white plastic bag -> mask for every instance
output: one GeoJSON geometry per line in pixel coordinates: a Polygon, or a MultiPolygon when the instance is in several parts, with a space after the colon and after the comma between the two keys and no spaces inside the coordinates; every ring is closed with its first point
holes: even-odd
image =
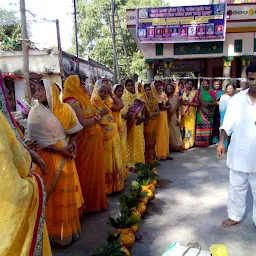
{"type": "Polygon", "coordinates": [[[208,251],[201,251],[198,249],[196,248],[192,248],[188,250],[189,247],[181,246],[180,244],[176,242],[172,242],[165,252],[161,255],[164,256],[199,256],[211,256],[211,253],[208,251]],[[187,251],[187,252],[185,255],[184,253],[187,251]],[[200,253],[198,252],[200,251],[200,253]]]}

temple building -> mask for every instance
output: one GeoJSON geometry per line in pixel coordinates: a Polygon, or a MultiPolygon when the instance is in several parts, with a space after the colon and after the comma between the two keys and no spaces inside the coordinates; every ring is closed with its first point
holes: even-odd
{"type": "MultiPolygon", "coordinates": [[[[209,1],[209,5],[197,6],[132,9],[127,9],[127,27],[145,58],[147,66],[147,81],[150,82],[156,74],[161,74],[165,77],[179,76],[209,77],[214,78],[221,77],[246,78],[245,70],[251,59],[256,53],[256,3],[243,3],[235,0],[231,1],[209,1]]],[[[245,87],[245,82],[238,82],[237,87],[245,87]]]]}

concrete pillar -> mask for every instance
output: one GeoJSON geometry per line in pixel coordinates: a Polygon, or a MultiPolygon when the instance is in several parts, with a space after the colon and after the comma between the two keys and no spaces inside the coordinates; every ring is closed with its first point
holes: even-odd
{"type": "MultiPolygon", "coordinates": [[[[174,59],[169,58],[165,58],[164,60],[163,58],[164,66],[164,78],[169,78],[171,75],[171,69],[173,65],[173,61],[174,59]]],[[[169,79],[164,79],[167,80],[169,79]]]]}
{"type": "Polygon", "coordinates": [[[147,83],[151,83],[154,78],[154,72],[155,60],[153,59],[146,59],[147,73],[147,83]]]}
{"type": "MultiPolygon", "coordinates": [[[[231,65],[234,58],[233,56],[225,56],[222,58],[223,62],[223,77],[231,77],[231,65]]],[[[227,84],[228,84],[228,80],[223,80],[222,87],[224,91],[227,84]]]]}
{"type": "MultiPolygon", "coordinates": [[[[241,76],[241,78],[245,78],[245,79],[247,78],[246,73],[246,69],[249,64],[251,59],[252,59],[253,56],[249,55],[245,55],[241,57],[242,61],[241,76]]],[[[241,86],[242,90],[246,90],[248,87],[246,82],[241,82],[241,86]]]]}

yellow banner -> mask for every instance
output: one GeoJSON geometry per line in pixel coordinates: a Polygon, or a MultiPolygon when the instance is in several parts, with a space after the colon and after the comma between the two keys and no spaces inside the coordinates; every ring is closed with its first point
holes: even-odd
{"type": "Polygon", "coordinates": [[[210,19],[223,19],[223,15],[214,15],[210,16],[197,16],[196,15],[194,24],[204,23],[208,23],[210,19]]]}
{"type": "Polygon", "coordinates": [[[139,19],[139,23],[142,23],[153,22],[154,19],[148,18],[150,19],[139,19]]]}
{"type": "Polygon", "coordinates": [[[152,24],[153,26],[160,25],[166,25],[166,19],[164,18],[156,18],[152,19],[152,24]]]}

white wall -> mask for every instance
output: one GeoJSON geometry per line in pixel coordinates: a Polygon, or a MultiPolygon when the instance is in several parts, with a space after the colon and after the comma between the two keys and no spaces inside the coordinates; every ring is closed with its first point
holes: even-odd
{"type": "Polygon", "coordinates": [[[183,59],[204,58],[213,58],[225,56],[234,56],[251,55],[253,54],[254,44],[254,32],[250,32],[248,33],[228,33],[226,36],[226,41],[224,42],[224,46],[223,53],[215,54],[205,54],[183,55],[174,55],[174,45],[172,44],[164,44],[164,55],[162,56],[156,56],[155,44],[143,44],[140,48],[142,52],[146,59],[159,59],[168,58],[183,59]],[[234,40],[238,39],[236,40],[242,39],[243,41],[243,51],[240,53],[235,53],[234,50],[234,40]]]}
{"type": "MultiPolygon", "coordinates": [[[[58,55],[56,54],[48,54],[47,52],[43,51],[30,51],[29,60],[29,69],[31,73],[50,73],[48,72],[58,73],[60,72],[58,59],[58,55]]],[[[22,52],[15,52],[17,53],[9,52],[1,52],[0,50],[0,70],[3,72],[17,72],[22,70],[22,52]]]]}

